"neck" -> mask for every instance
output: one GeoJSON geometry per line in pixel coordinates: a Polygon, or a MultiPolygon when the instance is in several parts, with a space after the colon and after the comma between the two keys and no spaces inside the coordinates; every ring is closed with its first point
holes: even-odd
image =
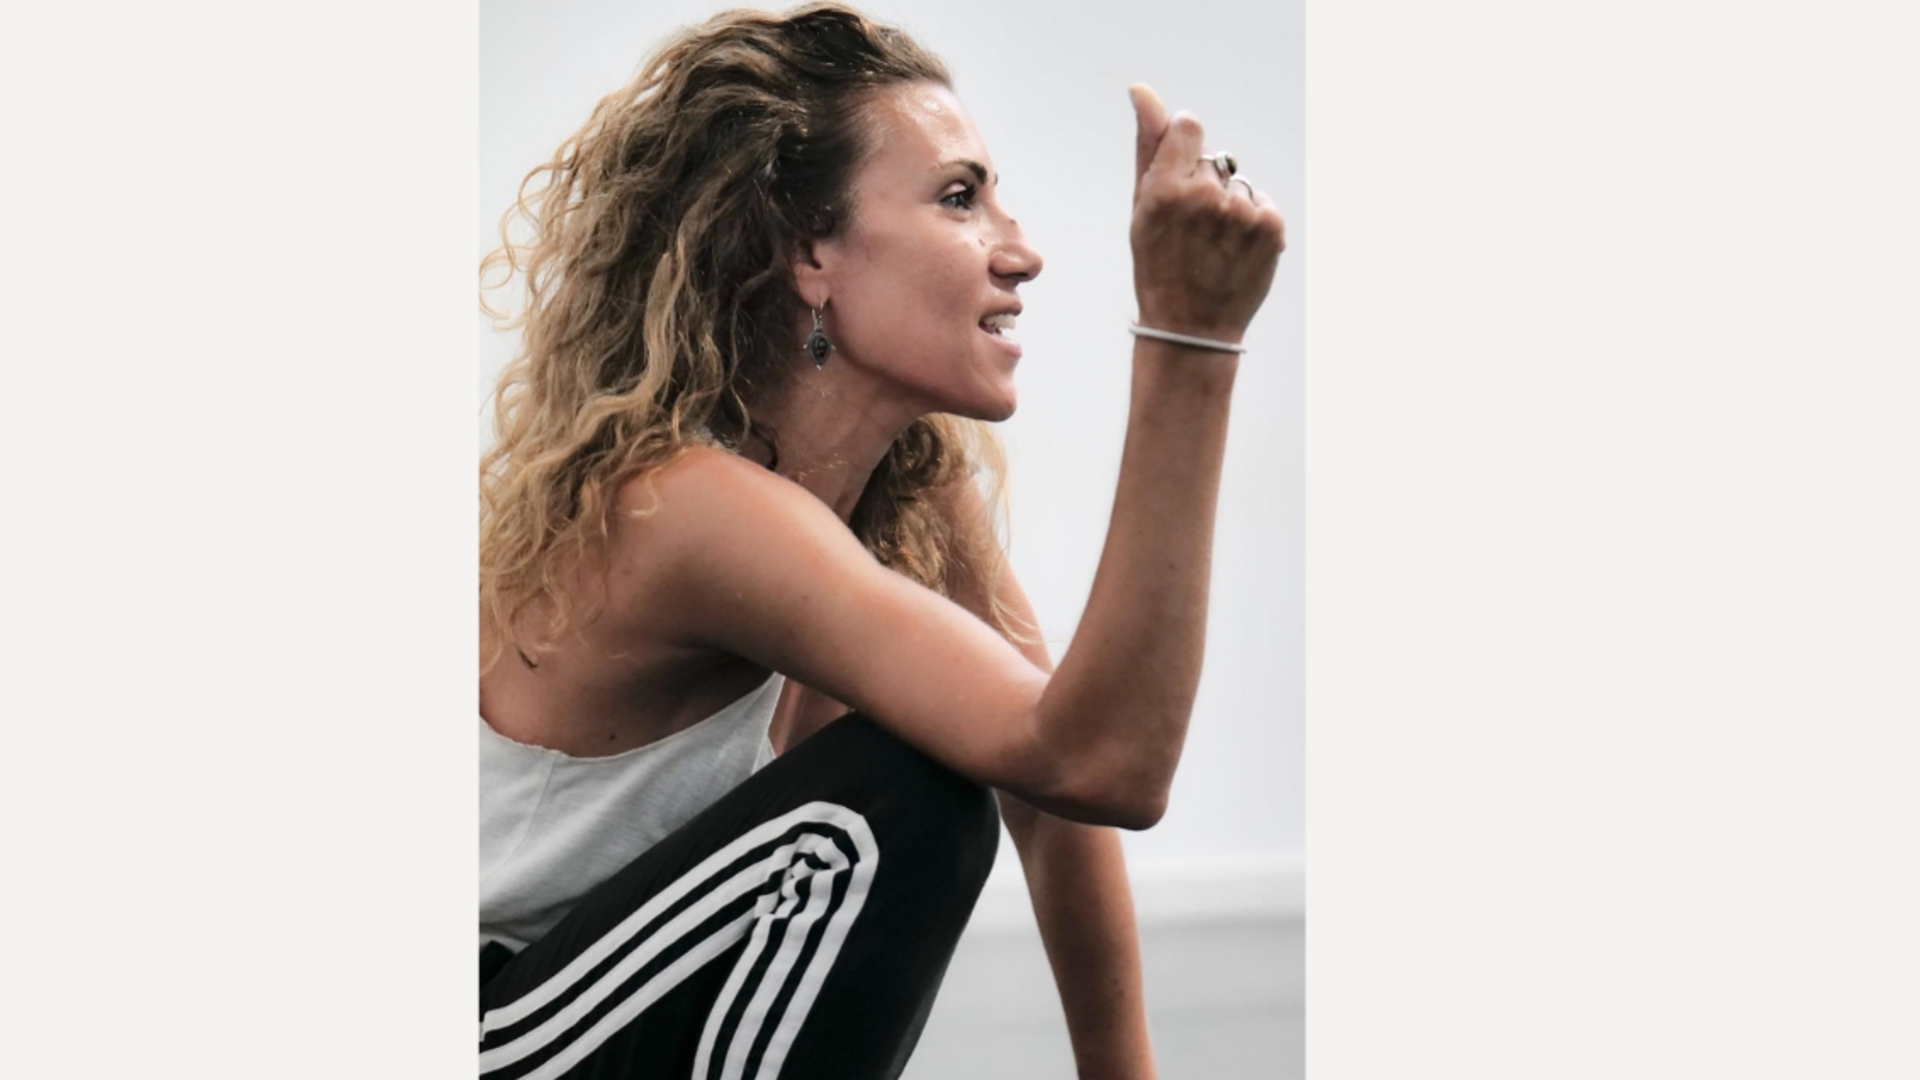
{"type": "MultiPolygon", "coordinates": [[[[807,362],[778,394],[752,408],[756,427],[762,422],[775,431],[779,453],[775,472],[807,489],[844,521],[849,520],[875,468],[899,434],[923,411],[915,409],[836,355],[820,370],[807,362]]],[[[766,463],[766,450],[755,445],[754,459],[766,463]]]]}

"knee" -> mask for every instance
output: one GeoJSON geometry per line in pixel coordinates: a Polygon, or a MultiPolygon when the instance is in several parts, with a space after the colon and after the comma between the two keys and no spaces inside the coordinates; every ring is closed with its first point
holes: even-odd
{"type": "Polygon", "coordinates": [[[892,805],[893,848],[941,864],[949,886],[977,893],[995,862],[1001,831],[997,800],[992,790],[961,775],[909,745],[864,715],[850,714],[833,723],[832,727],[846,727],[845,736],[860,744],[861,754],[892,805]]]}

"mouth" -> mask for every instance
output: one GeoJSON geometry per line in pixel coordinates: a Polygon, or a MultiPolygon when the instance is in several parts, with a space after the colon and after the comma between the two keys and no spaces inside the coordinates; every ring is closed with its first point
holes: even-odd
{"type": "Polygon", "coordinates": [[[1017,312],[1008,311],[990,315],[980,321],[979,326],[982,332],[995,340],[997,344],[1017,357],[1021,354],[1021,347],[1013,335],[1017,312]]]}

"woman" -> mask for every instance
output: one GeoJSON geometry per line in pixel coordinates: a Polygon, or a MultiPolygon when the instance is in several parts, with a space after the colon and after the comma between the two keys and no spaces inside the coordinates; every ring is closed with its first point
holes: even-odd
{"type": "Polygon", "coordinates": [[[495,446],[482,465],[482,1073],[491,1076],[898,1076],[995,853],[995,798],[1021,853],[1083,1076],[1151,1077],[1130,905],[1114,827],[1146,828],[1162,814],[1200,671],[1212,520],[1238,343],[1271,282],[1283,229],[1273,204],[1204,147],[1201,126],[1138,86],[1133,405],[1112,526],[1082,627],[1055,672],[997,542],[979,479],[998,479],[990,423],[1013,413],[1018,288],[1044,265],[998,197],[990,157],[937,60],[901,34],[829,3],[776,16],[731,11],[674,39],[542,169],[533,240],[488,260],[525,275],[524,351],[501,378],[495,446]]]}

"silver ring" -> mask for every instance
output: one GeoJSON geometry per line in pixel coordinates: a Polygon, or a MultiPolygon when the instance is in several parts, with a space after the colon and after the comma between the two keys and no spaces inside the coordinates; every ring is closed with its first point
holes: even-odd
{"type": "Polygon", "coordinates": [[[1226,186],[1230,187],[1233,182],[1239,182],[1245,184],[1250,198],[1253,198],[1256,192],[1254,187],[1248,178],[1242,175],[1234,175],[1228,181],[1226,186]]]}
{"type": "Polygon", "coordinates": [[[1225,186],[1238,171],[1237,161],[1231,153],[1222,151],[1217,153],[1202,155],[1200,160],[1211,163],[1225,186]]]}

